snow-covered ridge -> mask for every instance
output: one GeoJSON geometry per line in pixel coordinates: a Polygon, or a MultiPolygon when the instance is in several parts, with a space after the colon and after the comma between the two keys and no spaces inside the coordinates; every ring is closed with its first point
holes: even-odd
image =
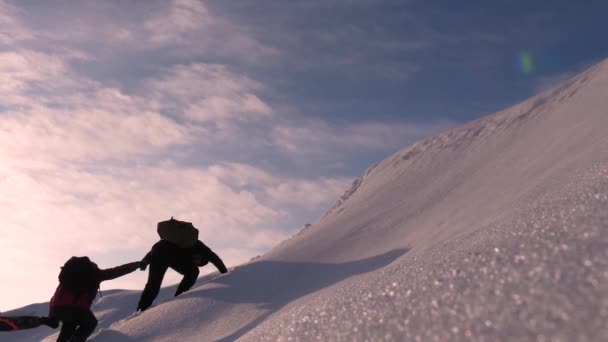
{"type": "Polygon", "coordinates": [[[507,130],[518,125],[526,125],[530,121],[542,115],[552,115],[552,109],[574,96],[601,71],[608,69],[608,60],[589,69],[583,73],[563,82],[555,87],[507,109],[464,124],[460,126],[426,138],[399,151],[385,161],[382,165],[391,164],[395,165],[413,159],[422,153],[434,150],[460,150],[475,142],[507,130]]]}
{"type": "Polygon", "coordinates": [[[357,238],[357,243],[367,238],[387,247],[400,245],[402,240],[422,237],[425,245],[441,240],[429,238],[423,227],[433,226],[438,237],[447,238],[458,231],[467,231],[475,226],[477,220],[492,220],[508,208],[519,205],[569,178],[569,172],[590,162],[606,140],[605,128],[607,116],[605,94],[608,90],[608,62],[605,61],[555,87],[510,108],[427,138],[397,152],[380,163],[369,168],[322,218],[297,239],[293,239],[273,250],[269,255],[276,256],[281,254],[304,257],[311,247],[301,240],[321,241],[313,245],[314,255],[336,254],[334,245],[340,245],[340,240],[357,238]],[[391,220],[369,228],[374,219],[390,216],[391,220]],[[430,207],[439,207],[436,215],[430,207]],[[378,237],[379,231],[386,236],[378,237]],[[481,210],[484,215],[476,215],[481,210]]]}
{"type": "Polygon", "coordinates": [[[563,82],[555,87],[507,109],[475,120],[426,138],[402,149],[380,163],[370,166],[365,172],[363,177],[355,179],[352,185],[322,217],[340,211],[341,207],[357,190],[364,180],[377,171],[389,167],[398,167],[404,163],[415,163],[418,156],[425,153],[427,157],[435,151],[448,150],[461,150],[465,149],[476,141],[482,141],[492,135],[507,131],[514,126],[526,125],[530,121],[542,115],[551,115],[552,109],[576,95],[596,74],[608,71],[608,59],[590,68],[581,74],[563,82]]]}

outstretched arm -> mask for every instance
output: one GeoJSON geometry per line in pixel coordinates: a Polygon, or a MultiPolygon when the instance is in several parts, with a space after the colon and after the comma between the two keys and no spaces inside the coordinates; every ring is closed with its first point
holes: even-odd
{"type": "Polygon", "coordinates": [[[223,262],[219,257],[218,255],[213,252],[211,252],[209,256],[209,259],[212,264],[218,269],[221,274],[226,273],[228,272],[226,267],[223,262]]]}
{"type": "Polygon", "coordinates": [[[137,261],[139,262],[134,262],[108,269],[101,270],[100,278],[102,282],[103,281],[115,279],[130,273],[141,267],[141,262],[137,261]]]}
{"type": "Polygon", "coordinates": [[[197,250],[197,254],[204,256],[204,258],[210,262],[218,269],[220,273],[226,273],[227,269],[223,262],[218,255],[213,252],[212,250],[199,240],[195,246],[196,250],[197,250]]]}
{"type": "Polygon", "coordinates": [[[161,255],[166,254],[167,248],[168,243],[163,240],[161,240],[156,243],[155,243],[151,249],[144,257],[141,261],[140,269],[145,270],[148,264],[149,265],[154,259],[158,259],[161,255]]]}
{"type": "Polygon", "coordinates": [[[151,251],[146,254],[146,255],[140,262],[140,270],[145,271],[147,266],[148,265],[150,264],[152,255],[152,251],[151,251]]]}

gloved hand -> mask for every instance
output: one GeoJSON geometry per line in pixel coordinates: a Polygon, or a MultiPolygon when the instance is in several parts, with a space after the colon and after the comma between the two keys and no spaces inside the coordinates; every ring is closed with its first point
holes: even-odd
{"type": "Polygon", "coordinates": [[[139,267],[141,271],[145,271],[149,263],[144,259],[145,260],[140,261],[140,265],[139,267]]]}

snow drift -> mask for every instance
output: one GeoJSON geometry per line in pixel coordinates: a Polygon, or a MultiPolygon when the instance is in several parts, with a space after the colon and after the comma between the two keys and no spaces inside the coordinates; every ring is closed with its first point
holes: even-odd
{"type": "MultiPolygon", "coordinates": [[[[115,290],[99,299],[94,308],[101,326],[91,341],[298,341],[430,340],[503,339],[534,340],[557,338],[564,340],[607,340],[608,332],[608,184],[608,59],[553,89],[513,107],[417,142],[370,168],[318,222],[255,261],[237,267],[227,274],[216,278],[212,274],[200,280],[193,290],[175,299],[170,297],[172,288],[165,288],[153,308],[139,316],[130,316],[141,292],[115,290]]],[[[2,334],[2,341],[53,341],[55,336],[48,327],[29,331],[2,334]]],[[[42,303],[9,314],[45,312],[46,308],[42,303]]]]}

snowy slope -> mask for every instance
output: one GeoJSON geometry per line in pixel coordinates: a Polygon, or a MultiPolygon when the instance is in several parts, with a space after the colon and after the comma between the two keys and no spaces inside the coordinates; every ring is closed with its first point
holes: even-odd
{"type": "MultiPolygon", "coordinates": [[[[509,109],[428,138],[406,148],[367,170],[364,176],[319,221],[259,259],[212,280],[202,278],[193,290],[173,300],[170,287],[164,290],[155,307],[138,316],[122,320],[133,312],[139,291],[111,291],[94,306],[100,321],[100,329],[92,341],[267,341],[464,340],[538,340],[556,338],[563,340],[608,340],[608,187],[608,59],[561,85],[509,109]]],[[[34,330],[0,335],[3,341],[52,341],[51,330],[43,327],[34,330]]],[[[40,305],[20,310],[28,313],[47,308],[40,305]]]]}

